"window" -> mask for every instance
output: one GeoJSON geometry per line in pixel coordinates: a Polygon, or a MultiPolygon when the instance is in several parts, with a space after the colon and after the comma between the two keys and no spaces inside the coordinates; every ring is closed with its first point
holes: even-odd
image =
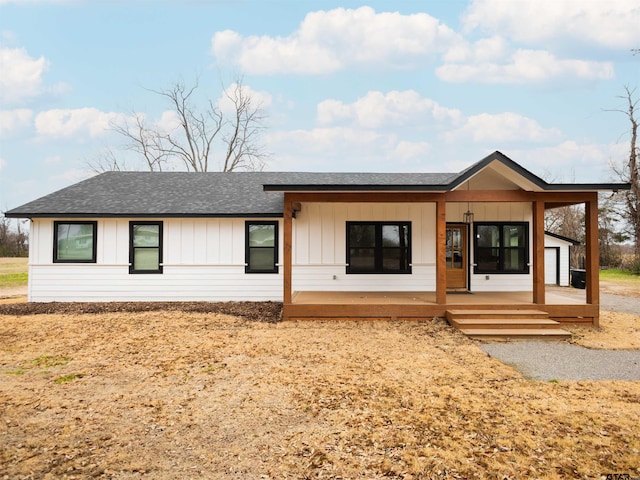
{"type": "Polygon", "coordinates": [[[53,259],[54,263],[96,263],[96,242],[97,222],[64,222],[54,221],[54,246],[53,259]]]}
{"type": "Polygon", "coordinates": [[[474,227],[475,246],[474,255],[475,266],[474,273],[529,273],[528,258],[528,223],[521,222],[505,223],[495,223],[475,222],[474,227]]]}
{"type": "Polygon", "coordinates": [[[383,273],[411,273],[410,222],[347,222],[347,264],[346,273],[370,273],[374,274],[383,273]]]}
{"type": "Polygon", "coordinates": [[[162,252],[163,226],[162,222],[130,222],[130,262],[129,273],[136,274],[145,274],[162,273],[163,269],[162,264],[162,252]]]}
{"type": "Polygon", "coordinates": [[[245,273],[278,273],[278,222],[267,221],[269,222],[246,222],[245,227],[246,248],[245,249],[245,273]]]}

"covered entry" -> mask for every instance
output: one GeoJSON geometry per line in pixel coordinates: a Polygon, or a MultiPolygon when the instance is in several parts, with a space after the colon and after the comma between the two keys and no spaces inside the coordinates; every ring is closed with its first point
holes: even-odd
{"type": "Polygon", "coordinates": [[[448,291],[466,291],[468,287],[468,226],[465,224],[447,224],[446,233],[446,285],[448,291]]]}

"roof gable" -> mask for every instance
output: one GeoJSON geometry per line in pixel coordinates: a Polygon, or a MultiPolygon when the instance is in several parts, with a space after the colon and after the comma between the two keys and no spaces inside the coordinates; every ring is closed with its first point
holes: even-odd
{"type": "Polygon", "coordinates": [[[520,189],[530,191],[541,191],[547,189],[549,184],[512,160],[500,152],[496,151],[462,172],[458,176],[448,187],[452,190],[460,189],[479,190],[495,189],[499,190],[516,189],[520,189]]]}

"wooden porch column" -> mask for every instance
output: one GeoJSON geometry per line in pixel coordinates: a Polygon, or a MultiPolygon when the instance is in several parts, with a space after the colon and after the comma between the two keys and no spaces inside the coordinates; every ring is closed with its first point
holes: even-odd
{"type": "Polygon", "coordinates": [[[532,202],[533,218],[533,303],[542,305],[545,304],[545,278],[544,267],[544,217],[545,205],[543,201],[537,200],[532,202]]]}
{"type": "MultiPolygon", "coordinates": [[[[585,202],[586,264],[586,300],[587,304],[592,304],[599,305],[599,253],[598,230],[598,200],[597,193],[589,194],[589,199],[585,202]]],[[[595,321],[597,327],[598,320],[595,321]]]]}
{"type": "Polygon", "coordinates": [[[446,203],[444,196],[436,201],[436,303],[440,305],[446,304],[446,217],[446,203]]]}
{"type": "Polygon", "coordinates": [[[284,220],[283,253],[283,301],[285,305],[291,304],[292,300],[292,231],[293,203],[286,192],[284,195],[284,220]]]}

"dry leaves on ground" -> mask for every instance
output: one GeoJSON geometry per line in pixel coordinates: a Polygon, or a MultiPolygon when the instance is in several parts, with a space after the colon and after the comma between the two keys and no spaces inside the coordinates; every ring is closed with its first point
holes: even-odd
{"type": "Polygon", "coordinates": [[[566,327],[573,335],[571,342],[588,348],[617,350],[622,349],[640,349],[640,316],[625,313],[602,311],[600,317],[600,325],[598,328],[592,327],[566,327]]]}
{"type": "Polygon", "coordinates": [[[425,322],[252,322],[236,317],[213,314],[154,311],[0,317],[0,477],[19,478],[214,478],[235,479],[282,478],[591,478],[608,473],[640,474],[640,382],[532,382],[480,351],[473,343],[440,320],[425,322]]]}

